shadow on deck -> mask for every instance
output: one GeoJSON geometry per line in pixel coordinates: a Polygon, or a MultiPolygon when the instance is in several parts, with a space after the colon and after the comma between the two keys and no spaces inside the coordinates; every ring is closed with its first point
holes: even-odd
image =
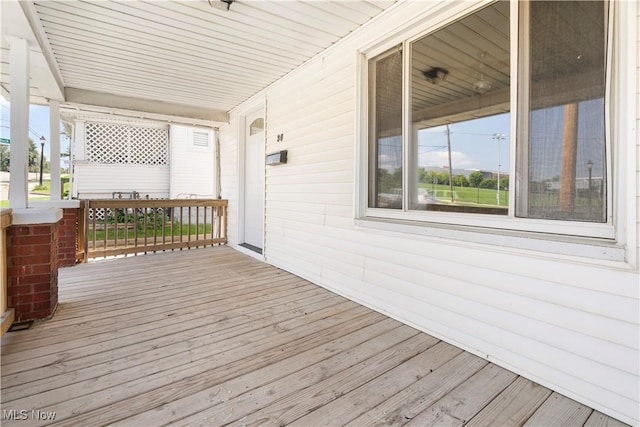
{"type": "Polygon", "coordinates": [[[52,320],[36,324],[29,330],[9,333],[2,339],[2,425],[58,425],[83,426],[111,424],[140,426],[173,425],[416,425],[500,426],[511,425],[615,426],[621,423],[473,355],[334,294],[307,281],[223,246],[203,249],[101,261],[60,270],[60,307],[52,320]]]}

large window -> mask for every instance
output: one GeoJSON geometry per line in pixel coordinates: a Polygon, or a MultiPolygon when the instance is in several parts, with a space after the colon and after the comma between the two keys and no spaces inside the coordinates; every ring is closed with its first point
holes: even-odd
{"type": "Polygon", "coordinates": [[[498,1],[420,38],[406,41],[368,60],[369,144],[368,215],[419,218],[447,215],[457,218],[464,214],[509,216],[514,222],[519,218],[599,223],[609,223],[607,192],[607,69],[608,2],[599,1],[539,1],[518,3],[518,26],[512,25],[511,6],[508,1],[498,1]]]}

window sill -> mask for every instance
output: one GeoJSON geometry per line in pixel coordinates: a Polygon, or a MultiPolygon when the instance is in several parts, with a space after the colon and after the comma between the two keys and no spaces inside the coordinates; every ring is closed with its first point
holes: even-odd
{"type": "Polygon", "coordinates": [[[548,233],[513,230],[465,225],[446,224],[431,222],[383,218],[364,217],[355,219],[355,227],[363,229],[370,229],[438,239],[454,240],[485,249],[489,246],[493,249],[499,248],[504,250],[535,252],[539,255],[557,259],[561,257],[578,262],[586,262],[616,268],[627,269],[632,267],[625,262],[626,249],[611,239],[571,236],[548,233]]]}

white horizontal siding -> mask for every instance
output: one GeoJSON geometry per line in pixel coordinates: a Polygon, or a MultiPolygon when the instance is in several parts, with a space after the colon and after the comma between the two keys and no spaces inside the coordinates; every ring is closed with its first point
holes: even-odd
{"type": "MultiPolygon", "coordinates": [[[[639,272],[600,266],[588,260],[562,260],[550,254],[405,233],[381,231],[356,226],[354,220],[356,164],[356,83],[356,51],[402,25],[410,25],[431,6],[433,19],[446,10],[445,3],[406,3],[386,13],[386,19],[379,19],[261,93],[267,100],[267,152],[288,149],[288,164],[266,167],[266,195],[265,254],[267,261],[464,348],[626,422],[639,423],[639,341],[639,272]],[[276,142],[277,134],[283,134],[284,141],[276,142]]],[[[236,111],[222,134],[223,194],[237,199],[237,142],[238,116],[236,111]]],[[[635,168],[640,173],[640,144],[636,141],[638,156],[635,168]]],[[[472,7],[469,1],[451,7],[472,7]]],[[[636,197],[638,213],[640,218],[640,197],[636,197]]]]}
{"type": "Polygon", "coordinates": [[[137,191],[142,198],[148,197],[153,198],[167,198],[169,194],[169,166],[119,165],[110,165],[86,163],[82,162],[74,166],[76,192],[79,198],[112,198],[112,192],[130,192],[137,191]]]}
{"type": "Polygon", "coordinates": [[[213,145],[213,131],[209,129],[193,128],[184,126],[172,125],[170,129],[171,168],[170,175],[170,198],[215,198],[215,182],[214,166],[215,162],[213,145]],[[193,145],[192,136],[194,131],[207,133],[209,141],[209,147],[197,147],[193,145]]]}

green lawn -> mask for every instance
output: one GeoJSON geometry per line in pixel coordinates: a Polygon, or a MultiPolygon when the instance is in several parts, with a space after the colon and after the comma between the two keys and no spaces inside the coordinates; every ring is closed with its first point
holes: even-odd
{"type": "MultiPolygon", "coordinates": [[[[488,189],[469,187],[454,187],[454,204],[469,205],[497,206],[497,189],[488,189]]],[[[450,187],[448,185],[436,184],[430,184],[420,183],[419,188],[428,192],[429,196],[436,198],[440,203],[451,203],[450,187]]],[[[500,190],[500,206],[507,206],[508,202],[508,191],[500,190]]]]}
{"type": "MultiPolygon", "coordinates": [[[[140,239],[145,237],[150,238],[157,237],[162,239],[163,233],[163,228],[160,222],[156,228],[151,220],[147,225],[146,229],[140,225],[136,227],[134,223],[129,223],[125,230],[125,223],[117,223],[117,239],[124,241],[126,233],[128,241],[133,241],[136,237],[140,239]]],[[[206,227],[202,224],[194,225],[183,224],[181,227],[178,223],[171,224],[165,222],[164,232],[164,236],[170,240],[172,235],[179,238],[180,235],[211,234],[211,226],[209,223],[206,227]]],[[[107,223],[107,241],[113,241],[116,234],[116,228],[114,223],[107,223]]],[[[104,224],[98,224],[96,228],[95,237],[95,241],[103,241],[105,233],[104,228],[104,224]]],[[[94,236],[93,229],[88,231],[88,240],[93,242],[94,236]]]]}
{"type": "MultiPolygon", "coordinates": [[[[50,180],[43,180],[43,184],[41,188],[38,184],[29,194],[28,199],[29,201],[48,200],[50,197],[50,187],[51,183],[50,180]]],[[[70,188],[70,184],[67,179],[63,181],[63,192],[68,192],[70,188]]],[[[0,208],[9,208],[9,200],[0,200],[0,208]]]]}

